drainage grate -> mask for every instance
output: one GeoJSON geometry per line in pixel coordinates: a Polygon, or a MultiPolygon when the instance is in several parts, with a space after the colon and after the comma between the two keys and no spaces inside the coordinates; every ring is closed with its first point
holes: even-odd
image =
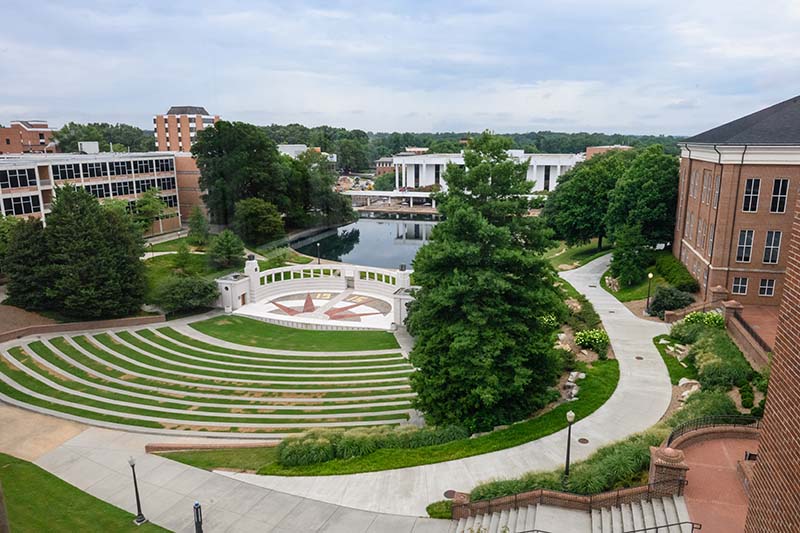
{"type": "Polygon", "coordinates": [[[585,438],[579,438],[578,441],[578,443],[583,444],[588,444],[589,442],[589,440],[585,438]]]}
{"type": "Polygon", "coordinates": [[[635,359],[638,360],[644,360],[644,357],[640,356],[636,356],[635,359]]]}

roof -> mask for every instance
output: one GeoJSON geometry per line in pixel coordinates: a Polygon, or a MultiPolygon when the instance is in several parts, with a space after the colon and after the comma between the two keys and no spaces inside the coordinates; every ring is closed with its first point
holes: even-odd
{"type": "Polygon", "coordinates": [[[738,145],[747,144],[770,145],[800,145],[800,95],[694,136],[682,141],[687,143],[710,144],[733,144],[738,145]]]}
{"type": "Polygon", "coordinates": [[[210,116],[206,109],[204,107],[194,106],[173,106],[168,109],[167,115],[199,115],[210,116]]]}

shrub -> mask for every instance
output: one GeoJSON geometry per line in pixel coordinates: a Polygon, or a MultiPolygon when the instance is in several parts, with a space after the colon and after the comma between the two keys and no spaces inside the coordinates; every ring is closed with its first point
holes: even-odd
{"type": "Polygon", "coordinates": [[[733,401],[728,395],[721,391],[707,390],[701,390],[690,395],[685,402],[683,407],[674,413],[667,421],[668,426],[675,427],[684,422],[697,418],[712,416],[734,416],[740,414],[733,401]]]}
{"type": "Polygon", "coordinates": [[[595,328],[601,324],[601,320],[599,316],[592,305],[585,296],[579,293],[572,294],[568,293],[571,296],[580,304],[580,310],[576,311],[571,311],[565,322],[569,326],[576,331],[587,329],[595,328]]]}
{"type": "Polygon", "coordinates": [[[656,261],[656,270],[670,285],[682,291],[694,293],[700,289],[699,284],[680,261],[668,252],[658,254],[656,261]]]}
{"type": "Polygon", "coordinates": [[[555,330],[559,325],[559,321],[555,314],[551,313],[537,317],[537,321],[542,325],[542,327],[548,330],[555,330]]]}
{"type": "Polygon", "coordinates": [[[658,316],[663,319],[665,311],[679,309],[688,306],[694,302],[694,298],[691,294],[670,286],[658,286],[656,290],[647,313],[651,315],[658,316]]]}
{"type": "Polygon", "coordinates": [[[215,237],[210,246],[208,254],[213,265],[219,268],[229,268],[241,264],[244,253],[244,246],[241,240],[234,233],[229,230],[225,230],[215,237]]]}
{"type": "Polygon", "coordinates": [[[453,500],[441,500],[428,505],[426,508],[429,518],[446,519],[450,520],[452,517],[452,512],[453,500]]]}
{"type": "Polygon", "coordinates": [[[305,438],[301,440],[289,439],[283,440],[279,446],[279,460],[282,465],[287,466],[295,466],[319,463],[334,459],[334,448],[332,443],[329,439],[322,437],[317,438],[305,438]]]}
{"type": "Polygon", "coordinates": [[[205,215],[202,212],[198,206],[194,206],[189,217],[188,224],[189,228],[187,237],[190,242],[195,245],[203,245],[207,243],[209,238],[209,225],[205,215]]]}
{"type": "Polygon", "coordinates": [[[682,320],[673,324],[670,331],[670,336],[680,343],[685,344],[694,344],[707,329],[704,324],[698,323],[689,323],[684,320],[682,320]]]}
{"type": "Polygon", "coordinates": [[[740,386],[749,381],[753,370],[738,348],[723,330],[711,330],[706,327],[705,333],[693,344],[688,353],[688,358],[698,370],[699,380],[704,387],[709,388],[719,387],[728,390],[734,386],[740,386]]]}
{"type": "Polygon", "coordinates": [[[754,394],[753,389],[750,383],[744,383],[739,389],[742,407],[748,409],[753,408],[754,404],[754,394]]]}
{"type": "Polygon", "coordinates": [[[211,307],[218,296],[217,286],[215,282],[198,276],[171,276],[159,285],[156,298],[156,305],[167,314],[184,312],[211,307]]]}
{"type": "Polygon", "coordinates": [[[173,264],[175,268],[181,271],[181,273],[186,273],[188,268],[191,261],[191,254],[188,245],[183,241],[179,244],[177,252],[173,257],[173,264]]]}
{"type": "Polygon", "coordinates": [[[713,312],[692,312],[686,315],[684,321],[689,324],[700,324],[717,329],[724,329],[725,325],[724,317],[720,313],[711,311],[713,312]]]}
{"type": "Polygon", "coordinates": [[[591,329],[578,332],[575,336],[575,341],[579,346],[593,350],[599,355],[601,359],[605,359],[607,355],[607,351],[609,346],[610,341],[608,335],[604,330],[598,329],[591,329]]]}
{"type": "Polygon", "coordinates": [[[762,418],[764,413],[765,403],[766,398],[762,398],[762,399],[757,406],[753,407],[751,410],[751,415],[756,418],[762,418]]]}
{"type": "Polygon", "coordinates": [[[561,372],[570,371],[574,370],[576,366],[576,356],[571,350],[559,349],[553,349],[554,353],[560,362],[561,372]]]}
{"type": "Polygon", "coordinates": [[[539,489],[558,490],[562,490],[562,486],[561,471],[553,471],[551,472],[531,472],[524,474],[518,478],[503,480],[495,480],[483,483],[473,488],[469,495],[472,501],[487,499],[539,489]]]}
{"type": "Polygon", "coordinates": [[[770,368],[771,367],[767,366],[757,375],[753,381],[753,384],[757,390],[764,394],[767,394],[769,376],[770,374],[770,368]]]}

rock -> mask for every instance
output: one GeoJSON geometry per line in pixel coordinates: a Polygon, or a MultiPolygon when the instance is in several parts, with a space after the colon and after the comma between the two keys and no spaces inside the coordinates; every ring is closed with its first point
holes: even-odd
{"type": "Polygon", "coordinates": [[[681,387],[688,385],[700,385],[700,383],[696,380],[689,379],[684,377],[685,378],[680,378],[679,383],[678,381],[678,386],[681,387]]]}
{"type": "Polygon", "coordinates": [[[509,425],[498,425],[500,426],[495,426],[493,429],[493,431],[497,431],[506,429],[510,427],[509,425]]]}
{"type": "Polygon", "coordinates": [[[563,343],[567,343],[567,336],[566,334],[562,332],[563,333],[559,333],[557,337],[559,342],[563,343]]]}
{"type": "Polygon", "coordinates": [[[584,379],[586,378],[586,374],[582,372],[577,375],[578,379],[584,379]]]}
{"type": "Polygon", "coordinates": [[[573,382],[567,381],[564,385],[564,389],[567,390],[571,389],[578,386],[573,382]]]}
{"type": "Polygon", "coordinates": [[[695,388],[682,392],[680,397],[685,401],[688,397],[699,389],[694,389],[695,388]]]}
{"type": "Polygon", "coordinates": [[[571,398],[567,401],[571,401],[570,402],[579,400],[579,398],[578,397],[575,397],[571,398]]]}
{"type": "Polygon", "coordinates": [[[567,381],[574,382],[578,376],[579,373],[575,371],[570,372],[570,373],[567,381]]]}
{"type": "Polygon", "coordinates": [[[664,345],[670,345],[670,341],[667,339],[663,339],[659,340],[659,344],[664,345]]]}
{"type": "Polygon", "coordinates": [[[580,387],[576,385],[570,392],[571,396],[573,397],[577,396],[578,393],[580,389],[580,387]]]}

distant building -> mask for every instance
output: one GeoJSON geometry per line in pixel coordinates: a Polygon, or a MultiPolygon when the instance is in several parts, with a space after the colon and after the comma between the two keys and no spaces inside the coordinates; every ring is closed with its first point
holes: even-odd
{"type": "Polygon", "coordinates": [[[383,174],[391,173],[394,169],[393,162],[393,157],[390,156],[386,157],[382,157],[375,161],[375,176],[379,176],[383,174]]]}
{"type": "Polygon", "coordinates": [[[4,216],[31,217],[46,219],[52,201],[59,187],[68,184],[83,188],[101,201],[108,199],[118,199],[134,203],[147,189],[156,188],[168,209],[160,219],[154,221],[150,233],[159,234],[180,229],[181,221],[178,209],[179,201],[174,154],[160,152],[137,153],[55,154],[29,154],[0,156],[0,210],[4,216]]]}
{"type": "MultiPolygon", "coordinates": [[[[396,189],[418,189],[437,185],[446,191],[447,185],[443,177],[448,164],[464,165],[463,153],[453,154],[424,154],[416,155],[407,151],[392,157],[395,176],[396,189]]],[[[518,162],[527,161],[528,165],[527,180],[534,182],[533,191],[549,191],[556,187],[557,178],[584,159],[581,154],[528,154],[520,150],[508,150],[509,157],[518,162]]]]}
{"type": "Polygon", "coordinates": [[[631,146],[623,145],[609,145],[605,146],[596,146],[586,147],[585,156],[586,161],[592,158],[591,157],[614,150],[620,150],[624,151],[633,149],[631,146]]]}
{"type": "Polygon", "coordinates": [[[37,120],[32,120],[28,121],[12,121],[8,127],[0,128],[0,154],[14,154],[48,152],[55,152],[56,148],[52,140],[53,131],[49,126],[47,121],[37,120]]]}
{"type": "Polygon", "coordinates": [[[304,144],[278,144],[277,148],[280,154],[291,156],[294,160],[300,155],[310,150],[321,154],[325,155],[329,163],[333,164],[337,163],[337,155],[324,152],[322,152],[320,147],[309,147],[304,144]]]}
{"type": "Polygon", "coordinates": [[[405,154],[421,155],[429,152],[430,149],[427,147],[406,147],[404,153],[405,154]]]}

